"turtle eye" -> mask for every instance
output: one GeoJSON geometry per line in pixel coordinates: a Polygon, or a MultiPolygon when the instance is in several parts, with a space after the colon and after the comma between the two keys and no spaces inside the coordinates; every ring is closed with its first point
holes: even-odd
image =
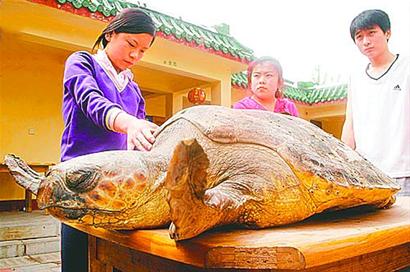
{"type": "Polygon", "coordinates": [[[85,192],[91,190],[95,187],[95,181],[97,176],[96,171],[88,169],[78,169],[74,171],[67,172],[66,177],[66,185],[70,190],[78,192],[85,192]]]}

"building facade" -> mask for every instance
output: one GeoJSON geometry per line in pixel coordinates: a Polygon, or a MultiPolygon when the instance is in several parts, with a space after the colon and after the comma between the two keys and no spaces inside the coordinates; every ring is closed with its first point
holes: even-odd
{"type": "MultiPolygon", "coordinates": [[[[2,0],[0,4],[0,141],[0,157],[4,158],[4,154],[13,153],[33,164],[50,164],[59,162],[61,132],[63,131],[63,123],[61,113],[63,69],[66,58],[75,51],[82,50],[90,51],[96,39],[110,19],[121,9],[138,6],[121,0],[2,0]]],[[[187,100],[188,92],[194,88],[202,88],[206,94],[206,104],[212,104],[229,106],[246,95],[246,78],[242,71],[246,70],[248,63],[254,58],[252,50],[244,46],[222,28],[219,31],[196,25],[141,6],[154,19],[158,32],[154,44],[135,68],[133,72],[146,100],[147,114],[154,122],[161,123],[178,111],[193,105],[187,100]]],[[[339,138],[340,123],[343,121],[345,89],[318,89],[304,90],[288,86],[284,95],[296,102],[301,117],[314,122],[339,138]]],[[[0,201],[24,199],[24,191],[20,188],[4,173],[0,173],[0,201]]]]}

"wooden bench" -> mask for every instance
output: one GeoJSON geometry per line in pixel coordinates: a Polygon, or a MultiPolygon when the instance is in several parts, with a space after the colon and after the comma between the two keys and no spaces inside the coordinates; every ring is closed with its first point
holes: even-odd
{"type": "Polygon", "coordinates": [[[75,227],[89,234],[89,247],[90,271],[124,271],[206,271],[211,268],[215,271],[262,271],[373,271],[387,272],[410,266],[410,197],[401,197],[391,209],[380,210],[369,207],[364,207],[318,215],[296,224],[261,230],[252,230],[229,228],[209,231],[195,238],[186,241],[176,242],[169,238],[167,229],[124,231],[114,231],[72,224],[75,227]]]}
{"type": "MultiPolygon", "coordinates": [[[[50,166],[55,165],[51,163],[42,164],[40,163],[32,163],[28,165],[35,171],[39,173],[46,173],[48,170],[50,166]]],[[[27,212],[31,212],[32,210],[32,195],[30,191],[26,190],[25,191],[24,210],[27,212]]],[[[9,171],[6,164],[0,164],[0,174],[3,173],[9,173],[9,171]]]]}

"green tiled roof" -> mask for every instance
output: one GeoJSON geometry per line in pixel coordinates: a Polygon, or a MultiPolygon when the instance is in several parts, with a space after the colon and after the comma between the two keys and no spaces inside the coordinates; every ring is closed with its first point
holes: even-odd
{"type": "Polygon", "coordinates": [[[232,73],[231,80],[231,84],[238,87],[246,89],[248,85],[247,82],[247,73],[245,72],[241,72],[233,74],[232,73]]]}
{"type": "Polygon", "coordinates": [[[293,86],[286,86],[285,84],[284,95],[285,97],[295,101],[298,101],[304,103],[311,104],[309,98],[309,91],[304,89],[292,87],[293,86]]]}
{"type": "MultiPolygon", "coordinates": [[[[292,100],[297,101],[311,105],[319,103],[323,103],[345,99],[347,96],[347,84],[341,84],[333,86],[327,87],[315,87],[303,89],[290,86],[285,84],[284,96],[292,100]]],[[[247,79],[246,72],[240,72],[232,75],[231,80],[231,84],[240,88],[247,88],[247,79]]]]}
{"type": "Polygon", "coordinates": [[[115,16],[121,9],[132,7],[137,7],[142,9],[150,15],[154,21],[160,36],[164,33],[163,37],[177,41],[193,47],[197,47],[210,50],[213,53],[245,62],[249,62],[254,58],[252,50],[242,45],[232,36],[219,33],[200,26],[195,25],[177,18],[149,9],[144,5],[139,5],[121,0],[53,0],[61,4],[70,4],[77,9],[84,8],[88,9],[91,13],[100,12],[103,16],[108,17],[115,16]]]}
{"type": "Polygon", "coordinates": [[[347,84],[343,84],[339,85],[327,87],[317,88],[312,89],[309,95],[309,102],[310,104],[321,103],[344,99],[347,97],[347,84]]]}

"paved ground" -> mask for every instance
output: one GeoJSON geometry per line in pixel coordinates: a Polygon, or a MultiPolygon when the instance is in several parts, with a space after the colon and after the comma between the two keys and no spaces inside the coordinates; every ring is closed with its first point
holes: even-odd
{"type": "Polygon", "coordinates": [[[0,272],[8,272],[12,271],[21,272],[61,272],[60,263],[60,252],[55,252],[57,253],[52,253],[35,255],[9,258],[0,259],[0,272]]]}
{"type": "Polygon", "coordinates": [[[61,272],[60,249],[60,223],[55,219],[41,211],[35,211],[31,213],[21,212],[0,212],[0,272],[8,272],[12,271],[23,272],[61,272]]]}

